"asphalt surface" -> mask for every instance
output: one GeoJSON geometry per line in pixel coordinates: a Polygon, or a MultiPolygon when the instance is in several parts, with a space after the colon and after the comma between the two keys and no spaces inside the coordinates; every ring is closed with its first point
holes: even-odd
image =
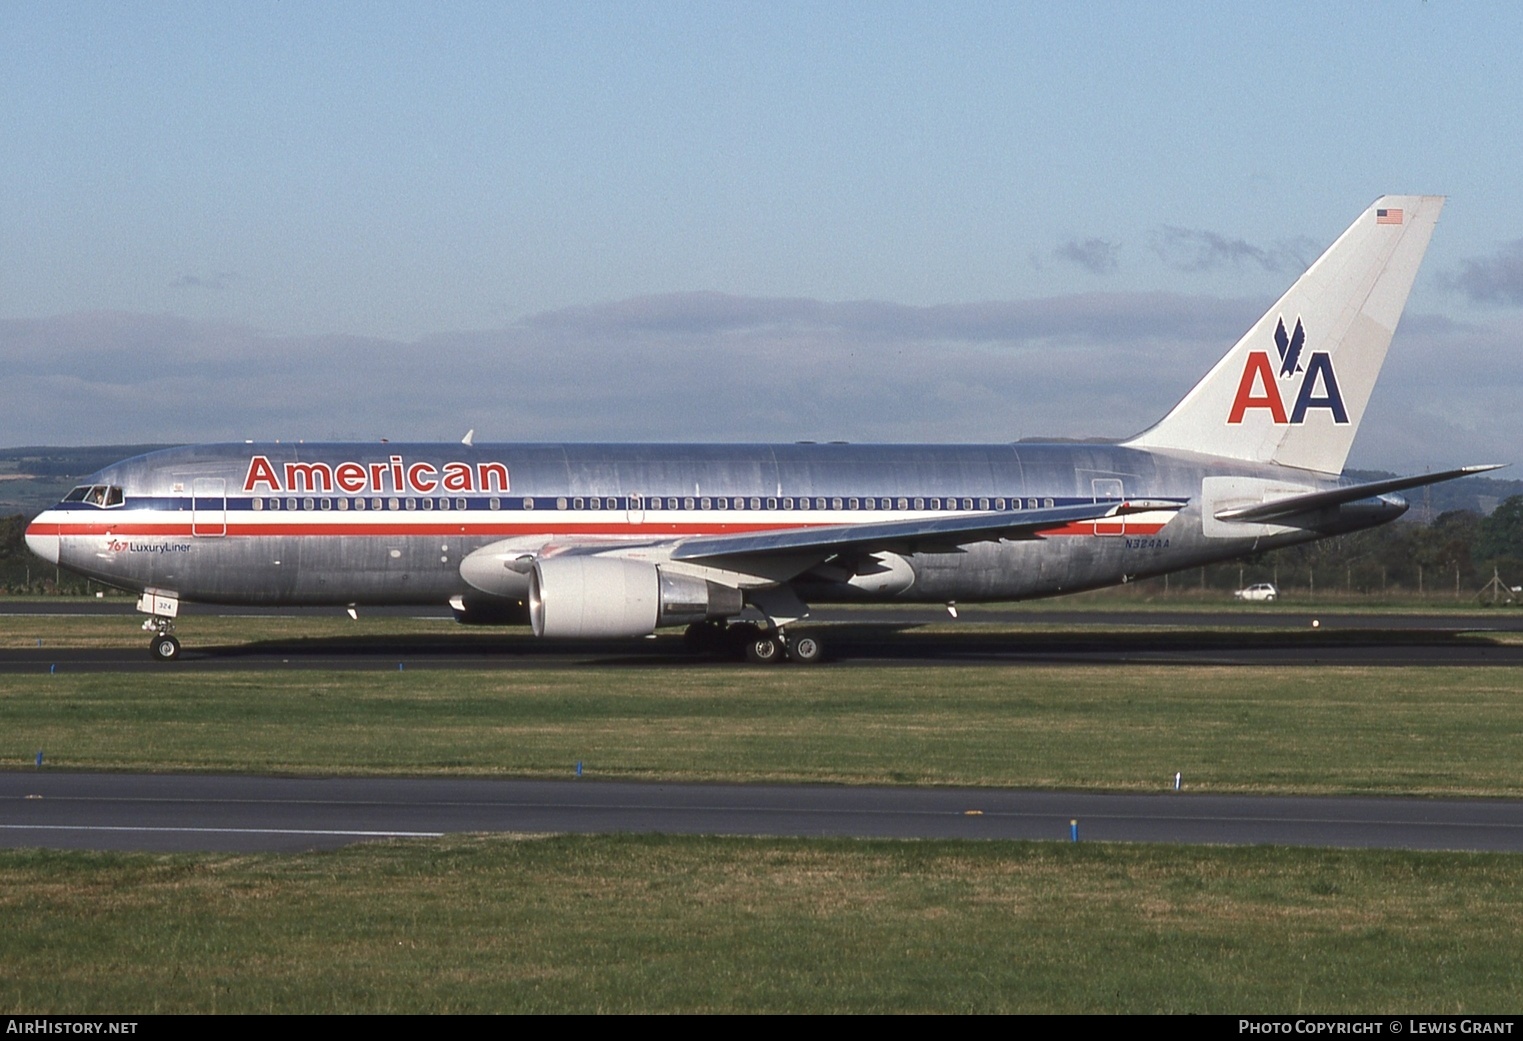
{"type": "MultiPolygon", "coordinates": [[[[1205,796],[1192,794],[1118,795],[998,790],[641,784],[602,782],[251,778],[173,775],[57,774],[45,769],[0,774],[0,846],[148,850],[302,850],[384,838],[466,832],[650,832],[765,835],[1067,840],[1076,819],[1081,840],[1523,851],[1523,801],[1205,796]]],[[[821,611],[812,620],[830,648],[835,667],[969,663],[1111,665],[1523,665],[1523,645],[1496,644],[1486,634],[1523,631],[1523,612],[1411,615],[1319,614],[1262,608],[1164,612],[1026,611],[981,607],[963,612],[966,632],[924,628],[948,616],[936,609],[821,611]],[[981,632],[980,622],[1039,623],[1052,632],[981,632]]],[[[334,609],[196,608],[181,616],[182,659],[167,666],[152,661],[143,648],[65,650],[43,647],[0,651],[0,673],[441,668],[527,669],[590,666],[683,668],[715,660],[684,652],[679,638],[562,644],[536,640],[521,630],[451,629],[447,635],[324,638],[219,646],[195,643],[196,615],[333,617],[334,609]]],[[[128,603],[105,601],[0,603],[0,616],[120,616],[125,627],[139,618],[128,603]]],[[[365,615],[439,620],[448,613],[372,608],[365,615]]]]}
{"type": "MultiPolygon", "coordinates": [[[[823,640],[831,667],[937,664],[1232,665],[1465,666],[1523,665],[1523,643],[1496,643],[1490,633],[1523,632],[1523,612],[1503,608],[1480,614],[1385,615],[1295,612],[1256,608],[1174,612],[1076,611],[1035,612],[983,607],[964,611],[956,632],[926,626],[950,620],[944,611],[928,608],[917,611],[886,609],[819,610],[808,625],[823,640]],[[990,623],[1040,624],[1044,631],[1007,632],[990,623]]],[[[274,609],[188,607],[179,620],[182,657],[167,667],[149,658],[146,634],[140,643],[112,649],[49,648],[45,634],[48,617],[121,616],[124,637],[135,637],[140,615],[122,601],[0,602],[0,615],[29,616],[39,623],[38,647],[0,650],[0,673],[141,671],[168,668],[190,671],[439,668],[537,669],[576,666],[676,667],[713,664],[715,658],[690,654],[674,634],[645,639],[560,642],[537,640],[520,627],[502,629],[421,625],[417,635],[291,639],[220,645],[197,642],[196,617],[337,617],[342,613],[334,608],[274,609]]],[[[450,618],[447,611],[366,608],[362,617],[413,617],[431,623],[450,618]]]]}
{"type": "Polygon", "coordinates": [[[1070,840],[1075,820],[1080,841],[1108,841],[1523,851],[1523,801],[1215,796],[1186,794],[1120,795],[1009,790],[646,784],[578,780],[302,779],[180,775],[58,774],[43,771],[0,774],[0,845],[115,850],[291,851],[335,847],[363,841],[469,832],[570,833],[641,832],[775,836],[1070,840]]]}

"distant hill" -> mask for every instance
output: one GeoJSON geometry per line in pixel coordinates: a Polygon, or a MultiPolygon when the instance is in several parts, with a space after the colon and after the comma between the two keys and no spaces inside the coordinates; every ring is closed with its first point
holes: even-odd
{"type": "Polygon", "coordinates": [[[127,458],[169,446],[157,444],[70,447],[27,447],[0,449],[0,517],[20,513],[30,518],[58,501],[84,477],[104,467],[127,458]]]}

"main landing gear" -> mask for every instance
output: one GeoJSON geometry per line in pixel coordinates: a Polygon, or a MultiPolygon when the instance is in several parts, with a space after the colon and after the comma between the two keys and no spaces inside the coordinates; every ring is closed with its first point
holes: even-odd
{"type": "Polygon", "coordinates": [[[728,625],[711,621],[690,625],[684,635],[684,643],[695,652],[726,654],[742,657],[751,664],[768,665],[786,660],[801,664],[816,664],[822,660],[824,647],[819,637],[807,633],[792,634],[776,628],[763,628],[753,623],[743,622],[728,625]]]}

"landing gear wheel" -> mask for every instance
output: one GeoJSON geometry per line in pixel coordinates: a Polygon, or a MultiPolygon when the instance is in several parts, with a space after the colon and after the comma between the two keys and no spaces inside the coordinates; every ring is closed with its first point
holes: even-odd
{"type": "Polygon", "coordinates": [[[153,637],[150,646],[150,650],[154,658],[159,661],[166,662],[173,661],[179,656],[181,648],[180,643],[175,636],[167,634],[160,634],[153,637]]]}
{"type": "Polygon", "coordinates": [[[745,647],[746,660],[753,664],[772,664],[781,660],[783,656],[783,647],[777,638],[771,635],[763,635],[748,641],[745,647]]]}
{"type": "Polygon", "coordinates": [[[791,640],[788,646],[788,655],[791,661],[800,664],[816,664],[822,659],[823,647],[819,639],[809,635],[804,635],[791,640]]]}

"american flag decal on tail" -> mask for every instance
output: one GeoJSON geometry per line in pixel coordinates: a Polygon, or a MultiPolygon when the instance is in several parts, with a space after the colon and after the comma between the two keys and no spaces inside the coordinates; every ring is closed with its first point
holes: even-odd
{"type": "Polygon", "coordinates": [[[1403,225],[1404,211],[1399,208],[1384,208],[1376,210],[1376,225],[1403,225]]]}

